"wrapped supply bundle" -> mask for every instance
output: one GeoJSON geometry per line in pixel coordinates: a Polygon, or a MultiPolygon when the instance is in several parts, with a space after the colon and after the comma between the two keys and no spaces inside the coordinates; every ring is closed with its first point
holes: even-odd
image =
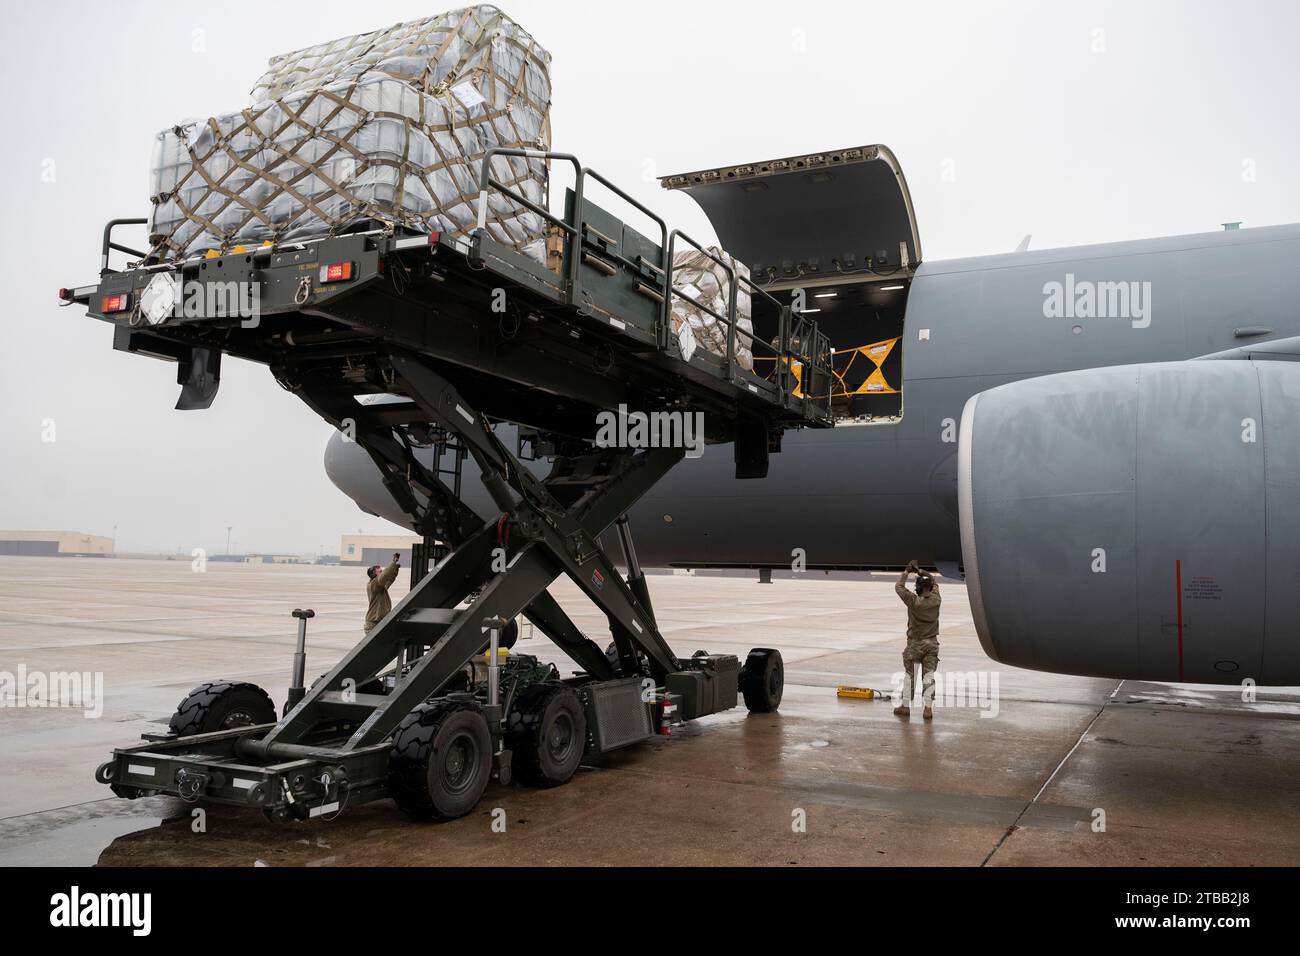
{"type": "MultiPolygon", "coordinates": [[[[731,291],[731,280],[725,268],[708,255],[693,248],[674,253],[673,284],[676,290],[701,303],[720,315],[727,316],[731,291]]],[[[672,327],[687,361],[698,344],[718,356],[725,356],[727,344],[727,326],[682,297],[674,294],[672,305],[672,327]]],[[[735,360],[742,368],[753,370],[753,359],[751,347],[752,320],[750,291],[747,286],[737,281],[738,291],[736,306],[737,337],[735,347],[735,360]]],[[[740,276],[748,278],[749,270],[745,265],[717,247],[708,247],[707,252],[724,262],[740,276]]]]}
{"type": "MultiPolygon", "coordinates": [[[[162,258],[177,258],[206,250],[314,237],[339,231],[362,218],[460,237],[476,228],[479,174],[488,148],[549,148],[550,55],[496,7],[480,5],[306,48],[274,59],[254,87],[249,108],[159,133],[153,164],[151,242],[162,258]]],[[[489,196],[488,230],[494,238],[543,262],[545,221],[510,198],[494,190],[489,196]]],[[[543,160],[498,156],[492,163],[492,177],[544,208],[547,203],[547,170],[543,160]]]]}

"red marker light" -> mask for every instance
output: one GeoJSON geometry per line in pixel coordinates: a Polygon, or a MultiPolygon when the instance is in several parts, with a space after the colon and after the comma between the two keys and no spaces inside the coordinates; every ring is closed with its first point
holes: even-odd
{"type": "Polygon", "coordinates": [[[69,289],[61,287],[58,291],[58,297],[60,300],[67,301],[72,298],[72,293],[69,289]]]}
{"type": "Polygon", "coordinates": [[[352,280],[354,271],[352,262],[341,262],[320,266],[319,281],[323,283],[331,283],[352,280]]]}
{"type": "Polygon", "coordinates": [[[130,305],[130,293],[120,293],[103,297],[100,312],[104,315],[126,311],[130,305]]]}

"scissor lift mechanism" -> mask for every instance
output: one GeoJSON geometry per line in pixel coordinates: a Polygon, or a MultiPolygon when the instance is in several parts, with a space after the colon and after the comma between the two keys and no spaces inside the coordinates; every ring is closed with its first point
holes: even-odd
{"type": "Polygon", "coordinates": [[[735,443],[737,477],[761,476],[784,428],[831,425],[829,404],[805,397],[830,391],[806,386],[810,378],[829,383],[831,349],[814,323],[781,305],[778,343],[752,342],[772,355],[772,375],[763,379],[736,364],[738,293],[766,294],[718,260],[733,280],[725,315],[696,302],[729,330],[724,357],[698,349],[687,361],[672,330],[673,259],[679,244],[702,247],[568,154],[493,149],[482,164],[479,223],[494,190],[542,215],[564,240],[561,267],[554,272],[496,241],[480,226],[467,241],[381,228],[168,263],[123,247],[105,230],[100,283],[60,294],[115,325],[115,349],[175,359],[183,408],[208,407],[217,389],[223,353],[266,363],[283,386],[368,452],[415,531],[452,549],[331,671],[294,697],[279,722],[237,726],[188,736],[158,735],[115,753],[96,775],[125,797],[159,792],[262,809],[277,820],[318,816],[393,792],[396,742],[418,712],[469,709],[488,723],[496,777],[510,779],[508,701],[502,703],[500,657],[489,654],[487,692],[472,679],[487,637],[521,612],[580,666],[580,673],[561,682],[554,672],[540,682],[567,685],[584,704],[587,752],[599,752],[734,703],[737,660],[726,655],[678,659],[659,633],[625,513],[684,456],[683,448],[602,448],[594,443],[597,412],[623,405],[637,411],[703,412],[708,441],[735,443]],[[254,281],[262,292],[259,321],[231,314],[155,318],[142,313],[140,302],[159,275],[181,282],[254,281]],[[492,175],[493,163],[514,156],[572,163],[576,176],[562,220],[506,187],[492,175]],[[614,651],[608,654],[581,632],[546,590],[565,574],[608,616],[614,651]],[[659,242],[646,238],[584,197],[584,187],[595,180],[659,225],[659,242]],[[495,433],[496,422],[514,422],[553,459],[549,475],[538,478],[495,433]],[[473,458],[499,517],[487,522],[460,497],[460,461],[473,458]],[[615,524],[629,575],[622,577],[600,539],[615,524]],[[108,269],[110,248],[141,259],[123,272],[108,269]],[[365,403],[357,398],[381,393],[401,400],[365,403]],[[632,715],[631,733],[611,728],[632,715]]]}

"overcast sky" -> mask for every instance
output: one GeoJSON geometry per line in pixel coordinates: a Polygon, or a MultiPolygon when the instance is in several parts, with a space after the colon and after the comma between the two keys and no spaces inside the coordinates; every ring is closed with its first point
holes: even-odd
{"type": "MultiPolygon", "coordinates": [[[[554,146],[576,155],[697,236],[712,237],[706,220],[688,197],[659,190],[653,175],[879,142],[895,150],[914,198],[926,260],[1009,251],[1029,232],[1036,248],[1204,231],[1234,219],[1256,226],[1300,221],[1298,5],[1288,2],[821,3],[507,0],[500,5],[552,52],[554,146]]],[[[176,412],[175,366],[111,351],[111,328],[56,305],[55,289],[94,280],[102,225],[108,218],[147,216],[149,165],[154,134],[177,121],[240,109],[269,57],[302,46],[440,12],[441,3],[333,0],[257,4],[47,1],[7,6],[0,188],[3,192],[0,447],[4,448],[0,528],[118,533],[118,550],[224,549],[227,525],[236,550],[337,551],[340,533],[393,529],[362,513],[325,478],[321,456],[330,430],[259,367],[227,359],[221,392],[208,412],[176,412]]]]}

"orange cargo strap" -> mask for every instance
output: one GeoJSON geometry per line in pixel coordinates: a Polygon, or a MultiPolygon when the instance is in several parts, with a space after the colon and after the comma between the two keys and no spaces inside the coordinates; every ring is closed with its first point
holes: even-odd
{"type": "MultiPolygon", "coordinates": [[[[831,397],[850,397],[863,395],[896,394],[900,391],[888,381],[883,372],[883,365],[901,340],[900,336],[854,348],[835,350],[832,359],[832,372],[834,376],[831,397]],[[847,381],[849,373],[860,355],[874,367],[862,383],[852,388],[847,381]]],[[[802,390],[802,362],[785,359],[792,369],[796,384],[792,394],[797,397],[804,397],[802,390]]],[[[776,358],[755,356],[755,362],[772,361],[775,367],[776,358]]],[[[815,399],[824,399],[826,396],[811,396],[815,399]]]]}

